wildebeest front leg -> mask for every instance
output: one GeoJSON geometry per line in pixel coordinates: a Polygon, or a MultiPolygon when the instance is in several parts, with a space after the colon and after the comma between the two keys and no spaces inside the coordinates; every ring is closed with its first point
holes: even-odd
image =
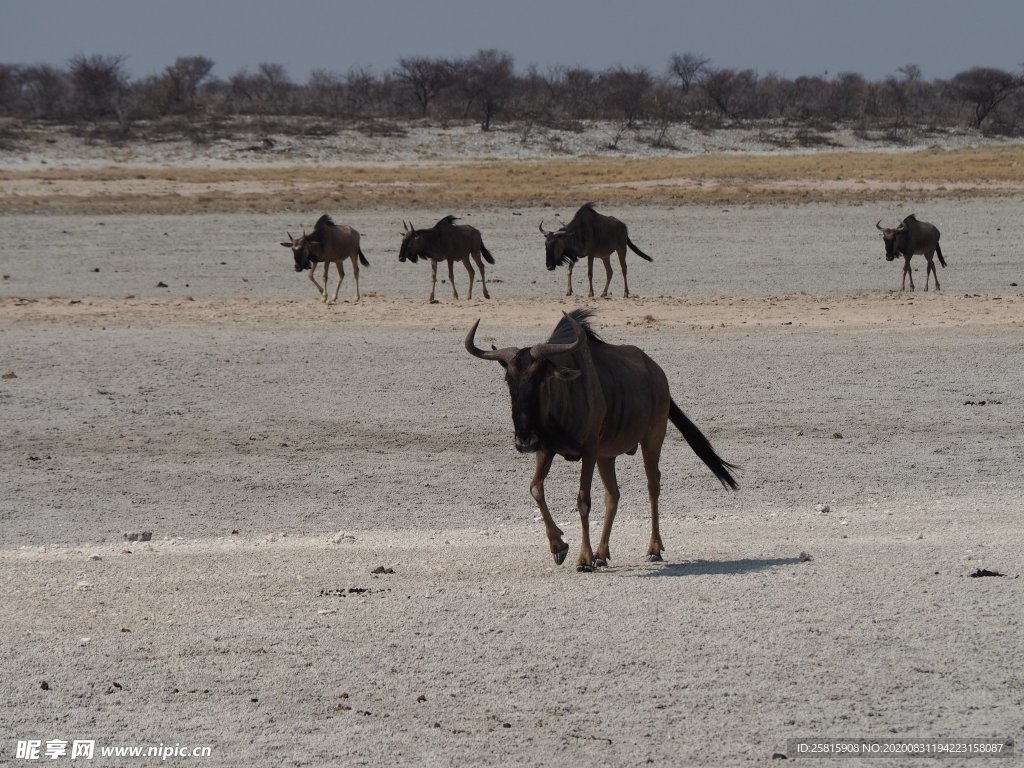
{"type": "Polygon", "coordinates": [[[605,513],[601,537],[597,548],[594,553],[594,567],[604,567],[611,560],[610,553],[610,536],[620,497],[615,470],[615,457],[598,460],[597,467],[605,489],[605,513]]]}
{"type": "Polygon", "coordinates": [[[455,284],[454,277],[454,259],[448,259],[447,262],[448,267],[449,279],[454,300],[458,300],[459,298],[455,284]]]}
{"type": "Polygon", "coordinates": [[[329,269],[331,262],[329,261],[323,261],[323,280],[322,297],[324,302],[328,303],[328,293],[327,293],[329,278],[329,269]]]}
{"type": "Polygon", "coordinates": [[[577,563],[577,571],[592,571],[594,567],[594,555],[590,541],[589,528],[589,516],[591,505],[591,491],[595,462],[595,458],[585,455],[582,460],[580,487],[577,502],[581,523],[581,543],[579,557],[577,563]]]}
{"type": "Polygon", "coordinates": [[[908,255],[905,259],[905,264],[903,272],[903,279],[901,283],[901,292],[905,289],[906,280],[909,276],[910,286],[910,290],[914,292],[915,288],[910,263],[912,258],[908,255]]]}
{"type": "Polygon", "coordinates": [[[569,548],[562,538],[562,532],[555,523],[546,504],[544,489],[544,481],[550,470],[554,455],[539,450],[536,455],[536,464],[535,473],[530,486],[530,492],[540,511],[545,526],[545,530],[549,543],[551,553],[556,564],[561,565],[564,561],[569,548]]]}
{"type": "Polygon", "coordinates": [[[594,298],[593,277],[593,266],[594,258],[592,255],[588,255],[588,279],[589,289],[587,294],[588,298],[594,298]]]}
{"type": "Polygon", "coordinates": [[[567,265],[567,284],[565,296],[570,296],[573,294],[572,287],[572,275],[574,263],[573,261],[569,261],[567,265]]]}
{"type": "Polygon", "coordinates": [[[430,261],[431,265],[432,285],[429,300],[429,304],[438,303],[435,297],[436,283],[437,261],[432,259],[430,261]]]}
{"type": "MultiPolygon", "coordinates": [[[[310,280],[314,285],[319,293],[324,299],[326,302],[326,292],[325,287],[323,287],[316,281],[315,276],[316,264],[312,264],[309,269],[308,276],[310,280]]],[[[325,285],[326,287],[326,278],[325,280],[325,285]]]]}

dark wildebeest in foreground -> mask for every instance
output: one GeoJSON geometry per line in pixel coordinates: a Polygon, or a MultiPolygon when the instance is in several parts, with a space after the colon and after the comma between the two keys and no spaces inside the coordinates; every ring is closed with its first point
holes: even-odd
{"type": "Polygon", "coordinates": [[[511,398],[516,450],[536,453],[536,469],[529,488],[543,518],[550,549],[557,564],[564,562],[568,547],[550,513],[544,496],[544,482],[556,453],[571,461],[583,460],[577,504],[582,526],[582,542],[576,568],[582,572],[610,561],[609,540],[620,497],[615,470],[615,457],[641,449],[648,481],[652,528],[646,559],[659,562],[664,548],[659,531],[660,455],[669,419],[722,484],[735,490],[737,483],[728,470],[736,468],[718,456],[707,439],[672,400],[666,375],[656,363],[636,346],[612,345],[601,340],[589,326],[590,310],[577,309],[561,319],[548,341],[527,348],[479,349],[474,342],[479,320],[468,333],[464,345],[472,356],[499,362],[505,370],[511,398]],[[597,550],[591,550],[589,527],[592,479],[596,465],[605,488],[605,518],[597,550]]]}
{"type": "Polygon", "coordinates": [[[916,254],[923,254],[927,261],[925,290],[928,290],[929,275],[934,275],[936,291],[941,289],[933,260],[933,255],[937,256],[941,265],[945,268],[946,264],[939,245],[940,231],[933,225],[926,222],[918,221],[915,215],[911,213],[896,228],[882,228],[880,220],[875,225],[882,233],[887,261],[892,261],[901,254],[905,259],[900,290],[904,290],[907,277],[909,276],[911,291],[915,290],[910,264],[912,256],[916,254]]]}
{"type": "Polygon", "coordinates": [[[315,224],[313,232],[295,239],[288,233],[289,241],[280,244],[293,250],[296,273],[309,269],[308,276],[323,298],[324,302],[328,301],[327,288],[330,264],[335,263],[339,276],[332,300],[335,303],[344,277],[343,261],[347,259],[351,261],[355,282],[355,301],[360,301],[359,282],[359,263],[369,267],[369,263],[361,250],[359,233],[351,227],[343,225],[336,225],[327,214],[321,216],[315,224]],[[318,263],[324,263],[323,274],[324,284],[322,288],[315,278],[315,270],[318,263]]]}
{"type": "Polygon", "coordinates": [[[475,261],[480,271],[481,283],[485,299],[490,297],[486,284],[485,270],[481,257],[491,264],[495,263],[493,256],[484,245],[480,231],[468,224],[455,225],[456,217],[449,215],[437,222],[434,227],[427,229],[417,229],[403,221],[404,232],[399,254],[399,261],[416,263],[419,258],[430,259],[432,271],[432,284],[429,303],[437,303],[435,297],[437,265],[439,261],[447,261],[450,282],[454,300],[459,298],[454,280],[453,267],[455,261],[462,261],[469,274],[468,299],[472,299],[472,295],[475,273],[470,262],[470,256],[475,261]]]}
{"type": "Polygon", "coordinates": [[[601,297],[606,297],[613,273],[609,258],[612,253],[617,252],[624,282],[624,297],[629,297],[626,260],[627,247],[646,261],[652,261],[651,257],[644,253],[630,240],[626,225],[616,218],[600,214],[595,211],[592,203],[586,203],[578,210],[569,224],[556,231],[548,231],[543,228],[543,220],[539,226],[541,233],[545,235],[546,267],[551,272],[558,266],[565,265],[568,271],[566,296],[572,295],[572,272],[575,262],[582,257],[587,257],[589,288],[588,297],[594,297],[593,276],[593,263],[595,258],[602,259],[606,272],[606,281],[601,297]]]}

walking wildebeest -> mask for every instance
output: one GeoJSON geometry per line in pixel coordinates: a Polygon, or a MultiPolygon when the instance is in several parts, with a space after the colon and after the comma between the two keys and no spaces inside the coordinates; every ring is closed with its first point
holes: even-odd
{"type": "Polygon", "coordinates": [[[588,261],[589,298],[594,296],[593,279],[593,263],[595,258],[602,259],[606,272],[606,281],[601,297],[606,297],[612,274],[610,254],[617,251],[624,283],[624,297],[629,297],[626,258],[627,246],[643,259],[653,261],[648,255],[644,253],[630,240],[626,225],[616,218],[597,213],[593,207],[594,203],[586,203],[578,210],[569,224],[556,231],[546,231],[543,227],[543,220],[539,226],[541,233],[545,235],[546,267],[550,272],[560,265],[565,265],[568,270],[566,296],[572,295],[572,272],[574,264],[579,258],[586,257],[588,261]]]}
{"type": "Polygon", "coordinates": [[[429,229],[417,229],[403,221],[404,232],[399,254],[399,261],[416,263],[419,258],[430,259],[432,270],[432,284],[429,303],[437,303],[435,296],[437,264],[442,260],[447,261],[450,283],[454,299],[459,299],[454,280],[453,265],[455,261],[462,261],[469,274],[468,299],[472,299],[472,293],[475,274],[470,262],[471,256],[479,268],[484,297],[490,299],[486,284],[485,269],[481,258],[494,265],[494,259],[483,243],[481,233],[475,228],[466,224],[457,225],[455,216],[449,215],[444,217],[429,229]]]}
{"type": "Polygon", "coordinates": [[[875,226],[882,232],[885,248],[887,261],[893,261],[899,254],[905,258],[900,291],[905,290],[906,277],[910,276],[910,291],[915,290],[910,264],[912,256],[916,254],[923,254],[927,261],[925,290],[928,291],[928,276],[934,274],[936,291],[941,289],[932,256],[936,254],[940,263],[945,269],[946,265],[939,244],[940,232],[933,224],[916,220],[916,215],[912,214],[905,218],[901,224],[894,228],[883,228],[879,219],[875,226]]]}
{"type": "Polygon", "coordinates": [[[369,263],[361,250],[359,233],[351,227],[343,225],[336,225],[326,213],[318,219],[311,234],[294,239],[288,232],[289,242],[282,242],[281,245],[292,249],[295,262],[295,272],[309,270],[309,278],[322,296],[325,303],[328,301],[327,292],[329,269],[331,262],[336,265],[339,276],[332,301],[336,303],[339,290],[344,277],[343,261],[347,259],[351,260],[355,282],[355,301],[360,301],[359,280],[359,263],[369,267],[369,263]],[[323,262],[323,288],[315,279],[316,264],[323,262]]]}
{"type": "Polygon", "coordinates": [[[669,419],[724,486],[738,488],[729,470],[737,467],[720,459],[707,439],[672,400],[666,375],[656,363],[636,346],[607,344],[589,326],[590,310],[578,309],[562,317],[548,341],[527,348],[479,349],[474,342],[479,320],[472,327],[465,340],[466,350],[475,357],[498,361],[505,370],[511,398],[516,450],[536,453],[536,469],[529,489],[542,514],[549,545],[556,564],[562,564],[569,549],[550,513],[544,496],[544,482],[556,453],[571,461],[583,460],[577,503],[582,525],[582,541],[576,570],[587,571],[610,561],[609,540],[620,497],[615,470],[615,457],[641,449],[648,481],[652,528],[647,560],[660,562],[664,547],[659,533],[660,455],[669,419]],[[597,551],[591,549],[589,526],[592,478],[596,464],[605,488],[605,518],[597,551]]]}

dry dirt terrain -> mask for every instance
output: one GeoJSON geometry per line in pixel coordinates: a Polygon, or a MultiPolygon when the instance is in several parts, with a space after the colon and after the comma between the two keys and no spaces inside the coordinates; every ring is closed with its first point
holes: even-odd
{"type": "MultiPolygon", "coordinates": [[[[212,756],[165,761],[199,765],[729,765],[769,763],[794,738],[1023,738],[1024,474],[1024,360],[1024,197],[1017,193],[920,196],[878,192],[837,203],[774,202],[768,192],[744,204],[599,199],[599,210],[621,217],[653,263],[629,256],[631,299],[623,300],[617,263],[609,299],[584,299],[585,267],[576,268],[574,298],[564,298],[565,274],[545,271],[538,224],[568,220],[574,206],[533,201],[430,203],[393,205],[386,199],[252,213],[249,200],[163,207],[146,192],[114,187],[106,200],[22,199],[29,178],[0,183],[0,676],[0,763],[13,759],[18,740],[95,740],[99,746],[210,746],[212,756]],[[642,346],[666,371],[676,400],[738,471],[739,492],[723,490],[676,433],[663,452],[662,532],[667,561],[644,563],[650,520],[640,456],[619,460],[622,499],[608,568],[589,574],[552,563],[528,487],[534,459],[514,451],[508,395],[500,367],[467,356],[462,339],[478,317],[480,344],[527,345],[544,339],[563,312],[578,305],[596,309],[594,325],[608,341],[642,346]],[[403,220],[425,226],[448,212],[480,228],[497,263],[487,271],[492,300],[465,298],[466,272],[457,266],[458,303],[438,284],[439,304],[428,305],[429,268],[396,260],[403,220]],[[325,306],[279,244],[325,211],[363,231],[362,302],[353,305],[349,274],[337,305],[325,306]],[[875,223],[913,213],[940,226],[948,268],[938,270],[943,290],[924,292],[923,260],[914,258],[917,292],[898,293],[900,264],[885,263],[875,223]]],[[[581,540],[575,504],[579,465],[556,461],[546,494],[572,548],[581,540]]],[[[139,765],[155,759],[100,758],[96,765],[139,765]]]]}

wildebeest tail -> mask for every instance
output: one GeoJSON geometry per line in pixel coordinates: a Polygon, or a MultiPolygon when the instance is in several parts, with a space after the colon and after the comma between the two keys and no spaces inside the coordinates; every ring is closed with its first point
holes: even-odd
{"type": "Polygon", "coordinates": [[[495,264],[495,261],[492,255],[481,240],[481,253],[484,259],[490,264],[495,264]]]}
{"type": "Polygon", "coordinates": [[[642,258],[648,261],[653,261],[653,259],[649,256],[643,252],[631,241],[627,234],[626,241],[628,246],[635,253],[642,258]]]}
{"type": "Polygon", "coordinates": [[[738,467],[725,461],[719,457],[708,440],[680,409],[675,402],[670,401],[669,417],[671,421],[679,430],[690,446],[701,460],[707,465],[723,485],[734,490],[738,489],[738,484],[729,471],[738,467]]]}
{"type": "Polygon", "coordinates": [[[946,263],[944,259],[938,242],[936,242],[936,254],[940,263],[942,267],[946,268],[946,263]]]}
{"type": "Polygon", "coordinates": [[[364,266],[370,266],[370,265],[360,247],[358,251],[358,255],[360,263],[364,266]]]}

